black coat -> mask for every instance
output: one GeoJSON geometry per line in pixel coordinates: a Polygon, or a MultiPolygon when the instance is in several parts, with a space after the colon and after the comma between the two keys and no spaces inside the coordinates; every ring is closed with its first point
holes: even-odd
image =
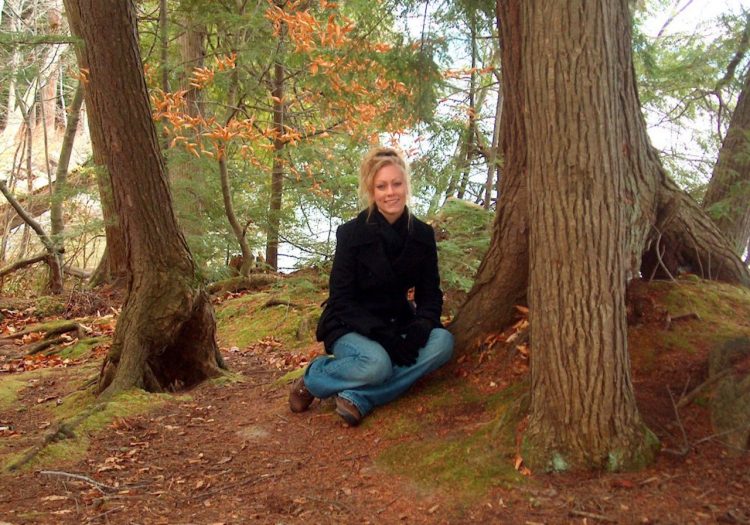
{"type": "Polygon", "coordinates": [[[407,324],[416,317],[429,320],[434,327],[439,327],[443,301],[440,286],[436,245],[433,227],[411,216],[406,241],[402,253],[391,264],[386,254],[382,239],[378,233],[379,222],[365,210],[354,219],[340,226],[337,231],[337,243],[329,285],[329,297],[317,327],[316,335],[318,340],[325,342],[326,351],[330,353],[333,343],[346,333],[353,332],[369,337],[377,330],[391,327],[403,333],[407,324]],[[416,308],[412,307],[407,298],[407,292],[411,287],[415,288],[414,300],[416,308]]]}

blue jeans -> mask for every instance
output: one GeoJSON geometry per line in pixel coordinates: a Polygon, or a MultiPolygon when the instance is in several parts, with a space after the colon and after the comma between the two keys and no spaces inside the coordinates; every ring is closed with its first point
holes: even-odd
{"type": "Polygon", "coordinates": [[[393,365],[385,349],[378,343],[355,332],[348,333],[337,340],[332,347],[334,358],[323,358],[314,360],[305,372],[304,381],[306,387],[315,397],[322,398],[338,395],[353,403],[364,417],[377,406],[385,404],[395,399],[405,392],[418,379],[435,370],[450,360],[453,352],[453,335],[443,328],[436,328],[431,331],[428,341],[420,350],[417,362],[413,365],[404,367],[393,365]]]}

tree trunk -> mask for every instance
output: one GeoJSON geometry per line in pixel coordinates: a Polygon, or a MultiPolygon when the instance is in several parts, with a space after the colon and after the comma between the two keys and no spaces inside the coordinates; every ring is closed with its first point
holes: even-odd
{"type": "Polygon", "coordinates": [[[173,213],[170,192],[160,153],[141,62],[137,37],[135,9],[131,2],[98,2],[90,0],[64,0],[72,31],[85,44],[77,49],[81,62],[89,67],[89,79],[86,100],[90,118],[96,122],[105,152],[115,205],[125,235],[127,262],[130,272],[125,303],[119,320],[110,352],[102,369],[99,386],[106,396],[133,386],[155,391],[185,387],[219,374],[222,363],[215,339],[215,320],[211,304],[205,291],[199,286],[192,257],[173,213]]]}
{"type": "MultiPolygon", "coordinates": [[[[750,274],[721,233],[693,199],[671,181],[649,141],[638,98],[631,53],[630,23],[623,26],[628,31],[617,38],[621,51],[618,74],[622,76],[618,121],[623,128],[620,146],[628,167],[623,198],[628,207],[624,241],[627,279],[666,275],[661,269],[666,266],[674,276],[679,266],[687,267],[708,278],[750,286],[750,274]],[[664,266],[655,255],[658,246],[664,266]]],[[[515,0],[500,0],[504,102],[502,123],[503,135],[504,168],[492,241],[478,272],[475,282],[451,327],[459,351],[471,349],[489,335],[500,331],[513,319],[514,305],[525,301],[528,273],[527,236],[529,229],[525,175],[527,167],[525,133],[528,125],[523,112],[527,110],[519,82],[527,65],[520,61],[521,35],[517,28],[521,26],[520,7],[515,0]]]]}
{"type": "MultiPolygon", "coordinates": [[[[89,134],[91,141],[93,161],[96,167],[96,179],[101,206],[106,240],[106,247],[102,256],[88,283],[89,287],[94,287],[107,284],[117,288],[124,288],[130,279],[130,268],[127,261],[125,233],[116,207],[110,175],[108,171],[108,153],[105,138],[105,131],[102,127],[104,121],[95,115],[89,105],[90,98],[87,92],[92,88],[86,87],[84,94],[89,134]]],[[[79,51],[77,55],[80,68],[88,68],[87,62],[88,55],[79,51]]]]}
{"type": "Polygon", "coordinates": [[[484,191],[483,206],[487,211],[491,208],[492,196],[492,191],[497,185],[496,181],[499,181],[499,176],[501,163],[498,162],[499,152],[499,143],[501,128],[502,116],[503,94],[501,84],[498,88],[493,129],[492,141],[487,159],[488,165],[484,191]]]}
{"type": "Polygon", "coordinates": [[[50,227],[51,239],[56,248],[55,253],[58,260],[56,266],[50,266],[50,272],[47,286],[49,290],[57,290],[62,291],[63,286],[61,270],[63,266],[62,253],[64,249],[63,231],[64,227],[63,205],[67,191],[67,175],[69,163],[78,126],[80,111],[83,101],[83,85],[79,82],[76,89],[70,109],[71,113],[66,125],[66,129],[60,151],[50,206],[50,227]]]}
{"type": "Polygon", "coordinates": [[[271,181],[271,192],[268,215],[268,225],[266,255],[266,262],[273,270],[278,270],[278,254],[284,171],[282,154],[286,143],[281,137],[284,133],[285,102],[283,101],[284,91],[285,67],[280,61],[282,57],[278,57],[274,67],[274,75],[272,95],[274,102],[274,108],[273,125],[275,132],[271,181]]]}
{"type": "MultiPolygon", "coordinates": [[[[203,193],[194,191],[203,185],[203,174],[195,168],[193,160],[182,156],[175,156],[170,159],[169,175],[175,202],[175,211],[180,224],[188,239],[199,239],[206,235],[206,223],[204,219],[206,206],[203,193]]],[[[185,92],[185,114],[190,117],[200,117],[203,113],[202,91],[191,84],[191,76],[194,69],[203,67],[205,58],[204,41],[206,32],[197,12],[180,13],[180,26],[186,28],[178,40],[181,61],[176,68],[180,90],[185,92]]]]}
{"type": "Polygon", "coordinates": [[[476,149],[475,143],[476,117],[477,112],[476,97],[476,81],[477,77],[476,70],[477,53],[476,16],[475,12],[472,12],[470,23],[471,57],[471,71],[469,89],[468,122],[464,153],[462,165],[462,174],[456,198],[463,199],[469,182],[471,170],[471,165],[476,149]]]}
{"type": "Polygon", "coordinates": [[[723,234],[727,237],[738,255],[743,255],[750,239],[750,171],[750,157],[748,153],[750,126],[750,73],[746,73],[742,90],[735,108],[706,192],[702,207],[707,211],[723,234]]]}
{"type": "Polygon", "coordinates": [[[503,67],[502,83],[503,99],[501,127],[501,143],[504,159],[503,175],[499,185],[499,194],[490,247],[480,266],[473,286],[450,328],[456,338],[456,348],[461,351],[479,344],[486,336],[502,330],[512,318],[517,304],[525,304],[528,279],[528,223],[526,164],[526,132],[523,118],[525,95],[521,82],[524,65],[522,61],[520,35],[514,33],[521,23],[519,2],[512,0],[499,0],[503,67]]]}
{"type": "Polygon", "coordinates": [[[524,2],[522,6],[522,60],[529,65],[523,72],[526,100],[530,219],[530,271],[529,294],[531,338],[533,345],[530,419],[525,437],[525,459],[538,468],[561,469],[584,467],[619,469],[644,465],[653,457],[655,440],[640,419],[633,392],[627,348],[625,297],[627,264],[624,241],[626,226],[625,197],[628,168],[621,146],[624,138],[619,119],[623,77],[619,74],[620,50],[617,38],[628,30],[629,16],[626,0],[606,5],[596,0],[580,0],[573,3],[524,2]]]}
{"type": "Polygon", "coordinates": [[[239,269],[240,275],[247,276],[254,261],[244,232],[236,217],[233,206],[230,182],[226,161],[226,152],[223,153],[218,161],[219,165],[221,185],[225,214],[241,249],[242,257],[242,263],[239,269]]]}

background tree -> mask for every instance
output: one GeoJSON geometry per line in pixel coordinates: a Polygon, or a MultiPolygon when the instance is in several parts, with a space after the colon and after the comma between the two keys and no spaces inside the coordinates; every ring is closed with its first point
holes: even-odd
{"type": "Polygon", "coordinates": [[[738,254],[742,255],[748,247],[750,234],[750,71],[745,76],[743,88],[734,111],[710,181],[708,185],[702,207],[707,210],[719,228],[727,237],[738,254]]]}
{"type": "Polygon", "coordinates": [[[205,292],[197,282],[195,265],[172,211],[170,193],[160,154],[138,47],[135,10],[131,2],[108,3],[70,0],[65,2],[72,32],[84,42],[77,50],[89,73],[86,100],[92,119],[98,120],[117,213],[125,235],[127,262],[130,272],[125,303],[118,324],[111,349],[100,376],[100,389],[107,395],[133,386],[155,391],[186,386],[218,374],[221,360],[215,340],[215,321],[212,307],[205,292]]]}

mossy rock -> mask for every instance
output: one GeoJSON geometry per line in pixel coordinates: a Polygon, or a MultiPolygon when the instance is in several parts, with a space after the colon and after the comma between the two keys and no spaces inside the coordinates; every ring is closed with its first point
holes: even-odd
{"type": "Polygon", "coordinates": [[[750,337],[739,337],[730,340],[720,347],[711,352],[709,360],[709,379],[720,374],[727,374],[717,383],[710,401],[711,419],[715,432],[721,436],[729,451],[740,453],[747,450],[750,445],[750,372],[738,373],[737,369],[748,369],[742,366],[735,368],[737,364],[750,362],[750,337]]]}

